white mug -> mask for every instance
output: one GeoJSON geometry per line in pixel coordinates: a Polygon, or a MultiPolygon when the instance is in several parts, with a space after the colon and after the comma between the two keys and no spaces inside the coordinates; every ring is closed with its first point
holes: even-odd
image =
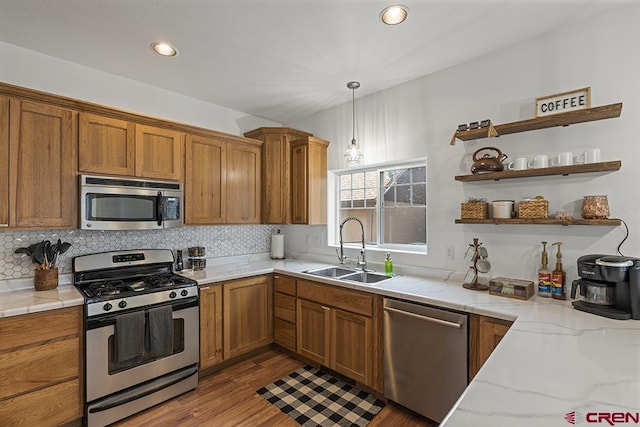
{"type": "Polygon", "coordinates": [[[597,163],[601,161],[601,153],[599,148],[595,148],[593,149],[589,149],[587,150],[576,159],[577,164],[578,163],[597,163]]]}
{"type": "Polygon", "coordinates": [[[548,156],[544,154],[540,154],[542,155],[536,155],[530,162],[529,160],[528,167],[531,168],[544,168],[548,167],[548,156]]]}
{"type": "Polygon", "coordinates": [[[517,158],[508,164],[507,168],[510,170],[526,170],[528,162],[527,158],[521,157],[517,158]]]}
{"type": "Polygon", "coordinates": [[[552,166],[569,166],[573,164],[573,153],[571,152],[563,152],[559,154],[552,160],[552,166]]]}

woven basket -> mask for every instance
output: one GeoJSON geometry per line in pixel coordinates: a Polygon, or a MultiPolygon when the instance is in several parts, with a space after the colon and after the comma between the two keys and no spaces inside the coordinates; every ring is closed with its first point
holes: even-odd
{"type": "Polygon", "coordinates": [[[462,202],[461,205],[461,219],[487,219],[489,216],[489,204],[486,202],[462,202]]]}
{"type": "Polygon", "coordinates": [[[518,217],[523,218],[544,219],[548,218],[548,214],[549,210],[548,205],[548,201],[543,199],[533,199],[535,200],[523,201],[518,202],[518,217]]]}

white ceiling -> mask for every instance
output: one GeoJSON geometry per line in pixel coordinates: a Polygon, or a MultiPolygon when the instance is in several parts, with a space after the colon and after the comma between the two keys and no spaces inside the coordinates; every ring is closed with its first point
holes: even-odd
{"type": "Polygon", "coordinates": [[[411,9],[407,22],[398,26],[385,26],[378,20],[379,12],[394,0],[0,0],[0,40],[260,117],[287,124],[307,115],[350,101],[351,93],[345,83],[358,79],[362,85],[356,92],[356,98],[388,88],[605,12],[626,2],[606,0],[400,0],[411,9]],[[150,44],[158,40],[172,42],[180,51],[176,58],[161,58],[150,50],[150,44]]]}

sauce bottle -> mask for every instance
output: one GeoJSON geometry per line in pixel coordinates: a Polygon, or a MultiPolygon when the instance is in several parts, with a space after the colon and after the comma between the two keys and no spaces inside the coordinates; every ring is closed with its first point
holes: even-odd
{"type": "Polygon", "coordinates": [[[563,269],[561,260],[562,256],[560,248],[561,248],[562,242],[556,242],[551,245],[557,245],[558,250],[556,256],[556,264],[555,268],[551,274],[552,287],[551,294],[552,298],[562,300],[566,300],[566,273],[563,269]]]}
{"type": "Polygon", "coordinates": [[[543,249],[541,257],[541,266],[538,272],[538,295],[541,297],[551,297],[551,286],[552,284],[551,273],[548,269],[548,256],[546,251],[546,247],[547,241],[542,241],[543,249]]]}

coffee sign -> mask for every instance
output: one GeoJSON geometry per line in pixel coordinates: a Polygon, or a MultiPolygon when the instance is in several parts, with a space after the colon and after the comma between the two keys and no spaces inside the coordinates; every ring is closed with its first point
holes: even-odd
{"type": "Polygon", "coordinates": [[[556,94],[538,98],[536,100],[536,117],[546,116],[584,109],[591,108],[591,87],[579,89],[573,91],[556,94]]]}

